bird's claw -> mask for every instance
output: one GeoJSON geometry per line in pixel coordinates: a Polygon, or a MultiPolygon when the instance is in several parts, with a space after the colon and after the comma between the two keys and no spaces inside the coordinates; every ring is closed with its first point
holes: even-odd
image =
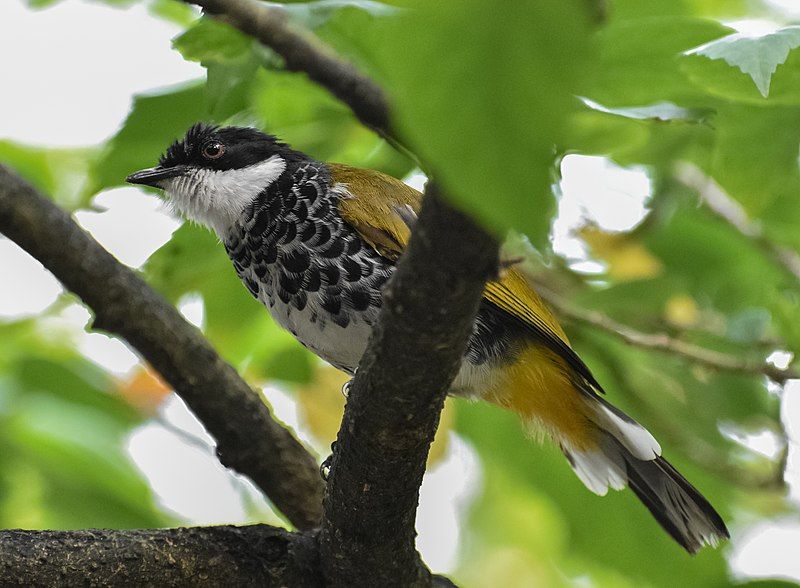
{"type": "Polygon", "coordinates": [[[355,375],[357,371],[357,367],[353,372],[353,377],[344,383],[341,389],[342,395],[347,399],[349,395],[355,375]]]}
{"type": "Polygon", "coordinates": [[[342,385],[341,392],[345,399],[349,398],[349,393],[352,385],[353,379],[351,378],[342,385]]]}
{"type": "Polygon", "coordinates": [[[320,465],[319,471],[323,481],[327,482],[330,472],[333,459],[333,451],[335,451],[336,442],[334,441],[331,445],[331,454],[327,457],[323,461],[320,465]]]}

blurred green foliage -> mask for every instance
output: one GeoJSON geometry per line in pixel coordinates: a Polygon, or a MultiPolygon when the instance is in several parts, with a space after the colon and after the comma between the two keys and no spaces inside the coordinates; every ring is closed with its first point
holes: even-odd
{"type": "MultiPolygon", "coordinates": [[[[538,279],[580,308],[592,309],[645,332],[663,331],[688,342],[749,359],[764,359],[777,348],[800,352],[800,284],[771,255],[716,216],[676,177],[676,164],[688,161],[713,178],[772,241],[800,253],[800,33],[767,3],[743,0],[608,0],[606,21],[595,24],[585,2],[375,2],[364,0],[323,0],[286,4],[286,12],[381,82],[390,96],[403,141],[437,171],[457,202],[500,231],[513,228],[525,234],[542,254],[528,267],[538,279]],[[622,166],[645,165],[653,186],[647,219],[622,237],[596,231],[580,233],[606,272],[583,276],[552,252],[548,237],[556,209],[560,157],[573,153],[605,156],[622,166]],[[743,18],[773,18],[783,29],[756,39],[736,35],[726,21],[743,18]]],[[[454,577],[466,586],[721,586],[733,583],[725,558],[730,546],[689,559],[657,526],[629,492],[599,498],[587,493],[555,448],[532,443],[512,416],[484,405],[455,401],[455,431],[473,443],[484,467],[483,485],[465,521],[461,564],[454,577]]],[[[404,178],[415,165],[357,122],[348,109],[303,76],[283,71],[279,58],[230,27],[200,16],[174,0],[148,1],[152,14],[186,28],[174,41],[175,51],[207,68],[207,79],[178,87],[141,90],[119,132],[104,145],[71,152],[0,142],[0,156],[67,209],[87,207],[96,193],[121,184],[128,173],[153,164],[165,146],[198,119],[259,125],[317,158],[379,169],[404,178]]],[[[150,526],[167,523],[123,450],[125,435],[148,417],[127,404],[119,383],[71,350],[69,340],[43,336],[39,319],[0,322],[0,525],[33,527],[150,526]]],[[[641,420],[661,439],[668,457],[714,502],[736,533],[740,524],[796,511],[781,485],[780,457],[763,457],[720,431],[772,432],[785,443],[779,396],[768,391],[764,378],[714,372],[681,359],[627,346],[608,334],[578,323],[566,324],[570,337],[616,404],[641,420]]],[[[206,333],[224,356],[255,382],[277,379],[303,385],[301,408],[334,388],[309,354],[278,328],[239,283],[220,245],[210,233],[186,224],[149,260],[142,272],[173,303],[192,293],[203,297],[206,333]]],[[[48,0],[29,0],[34,8],[54,3],[48,0]]]]}
{"type": "Polygon", "coordinates": [[[132,429],[147,418],[129,405],[117,391],[117,385],[109,375],[71,350],[62,333],[51,332],[49,337],[42,335],[36,320],[24,320],[0,325],[0,509],[0,525],[4,528],[74,528],[97,527],[126,528],[162,526],[170,523],[170,518],[156,509],[149,487],[125,453],[125,442],[132,429]]]}

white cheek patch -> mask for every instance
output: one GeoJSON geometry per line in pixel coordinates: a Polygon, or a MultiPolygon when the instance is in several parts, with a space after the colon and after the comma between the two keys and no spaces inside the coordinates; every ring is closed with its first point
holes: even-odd
{"type": "Polygon", "coordinates": [[[193,169],[184,176],[163,181],[162,186],[176,210],[187,218],[212,229],[223,239],[228,230],[250,203],[282,174],[286,167],[285,161],[277,154],[266,160],[243,168],[221,171],[199,168],[193,169]]]}

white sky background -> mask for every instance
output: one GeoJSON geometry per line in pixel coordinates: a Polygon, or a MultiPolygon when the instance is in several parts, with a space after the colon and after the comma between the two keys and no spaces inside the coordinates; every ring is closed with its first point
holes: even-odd
{"type": "MultiPolygon", "coordinates": [[[[20,0],[0,0],[0,72],[5,85],[0,95],[0,136],[31,145],[80,146],[97,144],[113,134],[128,112],[132,94],[202,76],[204,71],[197,64],[186,62],[169,45],[179,28],[149,15],[140,4],[124,11],[72,0],[40,12],[29,11],[20,0]]],[[[269,514],[268,508],[249,482],[223,469],[213,455],[210,439],[180,400],[174,397],[163,406],[159,419],[135,431],[129,442],[130,454],[149,480],[165,508],[194,524],[246,522],[253,510],[269,514]]],[[[586,272],[598,269],[572,231],[589,218],[606,230],[628,230],[643,219],[651,186],[643,169],[624,170],[600,157],[568,156],[563,163],[563,195],[555,228],[556,248],[586,272]]],[[[445,573],[456,565],[459,522],[471,496],[480,490],[480,465],[473,448],[453,434],[446,459],[425,476],[418,522],[419,547],[430,567],[445,573]]],[[[106,191],[94,201],[104,212],[79,212],[76,219],[123,262],[137,268],[168,238],[179,223],[167,215],[158,199],[131,187],[106,191]]],[[[789,519],[764,523],[752,528],[735,529],[731,560],[737,575],[767,576],[778,574],[800,579],[800,563],[792,546],[800,545],[800,521],[789,519]]],[[[38,314],[53,302],[62,290],[58,282],[37,262],[0,235],[0,320],[38,314]]],[[[127,374],[138,362],[137,356],[118,340],[83,330],[90,316],[85,309],[74,304],[57,321],[72,327],[77,347],[87,356],[117,374],[127,374]]],[[[264,391],[280,418],[303,433],[291,398],[275,388],[264,391]]],[[[800,384],[787,391],[784,414],[792,439],[800,439],[800,384]]],[[[789,457],[793,499],[800,499],[800,456],[795,442],[789,457]]],[[[194,324],[203,324],[202,299],[184,299],[179,308],[194,324]]],[[[800,19],[800,0],[770,0],[776,5],[782,5],[800,19]]],[[[763,21],[739,23],[741,29],[761,32],[771,25],[763,21]]]]}

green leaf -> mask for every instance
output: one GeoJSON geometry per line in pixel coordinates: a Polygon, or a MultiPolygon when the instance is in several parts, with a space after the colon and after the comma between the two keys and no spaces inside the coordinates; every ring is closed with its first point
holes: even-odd
{"type": "Polygon", "coordinates": [[[174,232],[170,240],[150,256],[143,268],[149,283],[170,301],[176,303],[184,295],[195,291],[200,292],[203,287],[213,287],[215,281],[214,277],[218,276],[223,279],[227,276],[229,263],[218,240],[209,231],[186,222],[174,232]]]}
{"type": "Polygon", "coordinates": [[[224,63],[210,62],[205,64],[207,71],[207,80],[206,84],[208,107],[211,118],[217,121],[222,121],[250,108],[252,88],[257,75],[259,64],[254,55],[247,53],[237,62],[224,63]]]}
{"type": "MultiPolygon", "coordinates": [[[[699,208],[695,198],[687,194],[669,193],[658,198],[670,198],[675,209],[663,214],[644,237],[644,243],[664,265],[664,274],[670,282],[650,285],[653,290],[667,287],[688,293],[698,301],[709,302],[717,309],[727,313],[737,313],[747,308],[760,307],[770,299],[784,279],[780,269],[765,261],[762,252],[726,223],[720,221],[704,208],[699,208]]],[[[630,314],[637,314],[633,307],[630,314]]]]}
{"type": "Polygon", "coordinates": [[[52,6],[63,0],[25,0],[28,6],[33,9],[38,9],[47,8],[52,6]]]}
{"type": "Polygon", "coordinates": [[[253,44],[253,39],[229,25],[207,17],[203,17],[197,21],[185,32],[173,40],[173,48],[179,51],[185,59],[203,63],[210,62],[223,63],[240,59],[244,54],[249,53],[253,44]]]}
{"type": "Polygon", "coordinates": [[[563,153],[578,153],[608,156],[622,166],[647,164],[654,179],[661,173],[667,176],[672,173],[674,162],[682,159],[695,162],[699,165],[707,165],[714,145],[713,117],[706,119],[707,109],[695,108],[686,110],[685,117],[662,121],[658,118],[639,118],[653,115],[665,117],[671,115],[657,107],[646,107],[620,108],[603,106],[599,109],[591,109],[583,106],[572,113],[565,138],[559,149],[563,153]]]}
{"type": "Polygon", "coordinates": [[[152,14],[170,22],[186,27],[190,26],[193,22],[197,20],[199,13],[195,8],[179,0],[152,0],[148,7],[148,11],[152,14]]]}
{"type": "Polygon", "coordinates": [[[567,113],[589,57],[588,44],[589,24],[584,2],[513,2],[498,4],[477,0],[462,2],[442,2],[412,3],[413,8],[393,18],[380,19],[372,32],[379,71],[393,100],[396,123],[411,146],[430,165],[456,202],[499,231],[514,227],[529,235],[538,246],[545,242],[554,205],[550,187],[555,144],[560,136],[567,113]]]}
{"type": "Polygon", "coordinates": [[[58,187],[51,167],[48,163],[45,149],[25,146],[9,141],[0,141],[0,161],[12,168],[38,189],[46,194],[52,195],[58,187]]]}
{"type": "Polygon", "coordinates": [[[639,0],[614,0],[612,14],[614,21],[626,20],[657,17],[690,16],[692,14],[687,0],[648,0],[646,3],[639,0]]]}
{"type": "MultiPolygon", "coordinates": [[[[40,341],[34,356],[11,357],[9,366],[4,366],[3,409],[0,413],[0,524],[4,526],[25,526],[35,528],[77,528],[89,526],[120,528],[164,525],[170,522],[157,512],[150,489],[125,452],[125,442],[133,427],[141,423],[144,417],[128,405],[116,392],[116,383],[98,368],[85,359],[71,355],[65,346],[59,353],[50,353],[40,341]]],[[[6,331],[5,336],[16,337],[18,343],[31,339],[20,332],[6,331]]]]}
{"type": "Polygon", "coordinates": [[[263,363],[263,373],[267,378],[302,384],[308,383],[312,378],[314,357],[310,352],[299,346],[288,345],[284,348],[279,349],[273,353],[263,363]]]}
{"type": "Polygon", "coordinates": [[[93,151],[85,148],[45,148],[28,146],[9,141],[0,140],[0,161],[14,169],[24,178],[45,194],[51,197],[62,207],[73,210],[87,204],[89,199],[81,196],[81,189],[87,180],[89,166],[88,161],[93,151]]]}
{"type": "MultiPolygon", "coordinates": [[[[800,26],[791,26],[760,37],[750,37],[737,33],[711,42],[685,52],[687,56],[699,56],[712,60],[721,60],[750,77],[763,99],[769,98],[772,79],[779,67],[786,62],[791,52],[800,46],[800,26]]],[[[694,81],[722,95],[749,96],[737,84],[738,79],[717,68],[708,67],[706,60],[688,61],[687,68],[694,81]]],[[[800,87],[800,71],[794,61],[791,73],[791,88],[781,88],[782,93],[793,93],[795,101],[800,99],[796,94],[800,87]]]]}
{"type": "Polygon", "coordinates": [[[73,405],[90,410],[97,410],[118,422],[119,426],[130,426],[141,421],[141,415],[119,397],[106,392],[113,386],[109,376],[84,360],[65,361],[57,363],[48,359],[29,357],[20,360],[15,367],[17,382],[28,390],[51,394],[73,405]]]}
{"type": "Polygon", "coordinates": [[[208,113],[213,120],[220,122],[248,110],[251,91],[259,65],[264,63],[267,53],[265,49],[249,37],[230,26],[210,18],[205,17],[195,22],[186,32],[173,40],[173,47],[180,52],[186,59],[200,62],[207,70],[206,88],[208,113]]]}
{"type": "Polygon", "coordinates": [[[16,415],[7,423],[6,434],[12,439],[14,451],[24,457],[25,461],[43,472],[45,477],[43,500],[51,512],[50,520],[44,522],[51,528],[72,528],[86,526],[132,527],[163,524],[165,520],[156,513],[150,489],[124,453],[124,441],[129,429],[123,429],[101,412],[87,409],[56,398],[30,393],[20,405],[16,415]]]}
{"type": "Polygon", "coordinates": [[[800,170],[798,166],[798,146],[800,142],[800,108],[784,107],[762,108],[745,105],[731,104],[720,108],[713,122],[717,129],[717,140],[712,162],[711,173],[728,194],[740,203],[751,217],[764,219],[770,229],[800,246],[800,237],[793,228],[800,219],[800,170]]]}
{"type": "Polygon", "coordinates": [[[338,13],[346,9],[358,10],[375,17],[391,16],[398,12],[398,8],[385,3],[372,0],[315,0],[317,1],[291,3],[285,4],[271,3],[285,11],[295,20],[304,26],[313,30],[317,29],[325,24],[338,13]]]}
{"type": "Polygon", "coordinates": [[[346,107],[327,92],[306,78],[292,73],[275,71],[261,71],[255,78],[251,99],[252,111],[263,127],[298,149],[308,153],[321,161],[332,161],[381,170],[401,179],[413,169],[411,162],[391,148],[373,132],[363,127],[346,107]]]}
{"type": "Polygon", "coordinates": [[[645,120],[665,122],[674,121],[697,122],[704,122],[712,113],[712,109],[690,108],[684,108],[666,101],[644,106],[632,107],[607,107],[588,99],[583,99],[584,103],[593,110],[636,120],[645,120]]]}
{"type": "Polygon", "coordinates": [[[614,20],[636,19],[647,17],[688,16],[716,17],[727,19],[748,14],[752,15],[753,5],[746,0],[648,0],[644,3],[640,0],[612,0],[610,12],[614,20]]]}
{"type": "Polygon", "coordinates": [[[705,19],[685,17],[663,17],[659,18],[645,18],[613,22],[598,33],[596,39],[599,61],[596,74],[583,95],[608,107],[640,106],[666,101],[682,106],[706,105],[708,101],[689,81],[685,73],[681,70],[679,57],[687,50],[730,33],[731,29],[719,23],[705,19]]]}

